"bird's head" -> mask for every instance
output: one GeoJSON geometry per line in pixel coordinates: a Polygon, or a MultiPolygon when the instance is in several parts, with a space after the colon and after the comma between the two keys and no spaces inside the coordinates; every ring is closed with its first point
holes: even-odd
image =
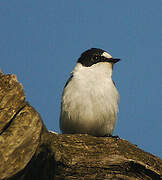
{"type": "Polygon", "coordinates": [[[81,63],[83,66],[88,67],[89,67],[95,64],[103,62],[110,63],[113,68],[113,65],[119,61],[121,60],[117,58],[114,58],[107,52],[101,49],[97,48],[92,48],[88,50],[87,50],[81,54],[80,58],[78,59],[78,63],[81,63]]]}

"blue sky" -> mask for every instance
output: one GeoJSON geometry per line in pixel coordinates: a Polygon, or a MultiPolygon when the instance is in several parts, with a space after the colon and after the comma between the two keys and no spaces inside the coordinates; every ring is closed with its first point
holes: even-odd
{"type": "Polygon", "coordinates": [[[162,49],[162,0],[153,1],[149,0],[137,1],[124,0],[120,1],[115,0],[111,1],[105,0],[76,0],[61,0],[57,1],[49,0],[44,1],[42,0],[0,0],[0,68],[5,73],[12,73],[17,75],[20,82],[23,83],[27,99],[36,109],[41,115],[44,122],[48,129],[59,132],[59,123],[60,103],[61,95],[64,85],[76,63],[77,59],[83,51],[89,48],[94,47],[102,48],[109,52],[112,56],[121,58],[123,60],[115,66],[113,77],[120,93],[120,99],[118,120],[114,135],[118,135],[145,150],[158,156],[162,157],[162,59],[161,55],[162,49]]]}

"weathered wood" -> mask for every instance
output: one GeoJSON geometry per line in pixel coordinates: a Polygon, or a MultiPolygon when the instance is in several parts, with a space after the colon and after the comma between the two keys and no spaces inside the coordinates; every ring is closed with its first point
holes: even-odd
{"type": "Polygon", "coordinates": [[[0,180],[6,179],[7,180],[55,180],[65,179],[69,180],[78,179],[109,179],[116,180],[120,179],[127,180],[152,180],[150,179],[157,180],[162,177],[162,160],[155,156],[140,149],[136,146],[125,140],[116,138],[93,137],[88,135],[81,135],[77,134],[73,135],[64,135],[48,132],[39,115],[29,103],[25,102],[25,96],[22,85],[17,80],[16,75],[4,75],[0,72],[0,180]]]}
{"type": "Polygon", "coordinates": [[[41,131],[43,126],[41,119],[39,115],[25,100],[25,95],[23,91],[23,87],[20,83],[19,84],[15,75],[4,75],[0,74],[0,164],[1,162],[0,169],[0,179],[8,178],[12,176],[23,169],[28,163],[31,159],[35,152],[40,140],[41,131]]]}

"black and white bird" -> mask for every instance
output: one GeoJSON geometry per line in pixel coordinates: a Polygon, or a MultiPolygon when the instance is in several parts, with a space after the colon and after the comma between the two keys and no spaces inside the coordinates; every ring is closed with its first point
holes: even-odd
{"type": "Polygon", "coordinates": [[[117,118],[119,94],[112,79],[113,65],[121,59],[114,58],[107,52],[101,49],[96,48],[92,48],[82,53],[70,77],[65,86],[63,91],[61,105],[60,124],[60,128],[63,134],[87,134],[95,136],[111,136],[113,133],[117,118]]]}

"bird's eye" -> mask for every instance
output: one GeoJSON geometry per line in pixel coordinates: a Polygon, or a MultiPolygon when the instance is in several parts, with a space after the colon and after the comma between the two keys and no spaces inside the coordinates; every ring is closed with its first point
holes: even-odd
{"type": "Polygon", "coordinates": [[[96,60],[100,57],[96,55],[97,56],[94,56],[95,61],[96,60]]]}

